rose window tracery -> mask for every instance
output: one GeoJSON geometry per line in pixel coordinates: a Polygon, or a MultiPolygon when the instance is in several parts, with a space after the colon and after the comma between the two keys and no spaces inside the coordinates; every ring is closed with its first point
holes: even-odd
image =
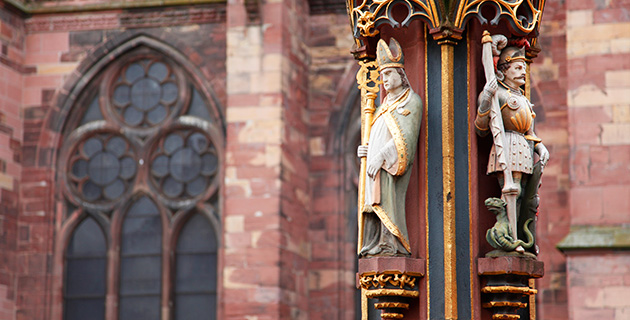
{"type": "Polygon", "coordinates": [[[128,190],[135,177],[137,170],[134,152],[129,143],[124,137],[109,133],[103,133],[87,137],[78,143],[69,164],[69,178],[72,188],[76,195],[88,202],[107,202],[115,200],[128,190]]]}
{"type": "Polygon", "coordinates": [[[218,160],[215,148],[210,139],[202,131],[192,130],[177,130],[160,139],[154,152],[150,170],[152,181],[157,188],[162,194],[171,199],[180,198],[192,198],[203,194],[211,184],[218,167],[218,160]]]}
{"type": "Polygon", "coordinates": [[[138,50],[141,54],[114,62],[96,83],[99,89],[82,97],[80,104],[86,106],[75,115],[77,129],[67,133],[65,144],[66,151],[62,152],[61,163],[66,169],[66,192],[75,205],[84,205],[94,209],[109,211],[116,208],[138,191],[151,189],[172,208],[188,207],[196,201],[206,201],[212,197],[219,182],[215,179],[220,163],[216,142],[220,137],[220,132],[213,126],[206,100],[202,99],[199,91],[186,80],[185,74],[172,60],[149,51],[138,50]]]}
{"type": "Polygon", "coordinates": [[[152,127],[160,124],[171,116],[180,104],[180,88],[178,76],[167,64],[156,59],[142,59],[125,65],[110,87],[111,93],[109,97],[114,112],[121,121],[128,126],[142,128],[152,127]]]}

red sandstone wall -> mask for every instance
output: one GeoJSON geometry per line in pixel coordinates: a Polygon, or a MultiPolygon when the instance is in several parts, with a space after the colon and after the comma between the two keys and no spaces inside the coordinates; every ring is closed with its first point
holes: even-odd
{"type": "Polygon", "coordinates": [[[50,318],[51,304],[60,304],[60,300],[51,300],[52,251],[54,243],[56,208],[54,204],[55,185],[54,180],[55,155],[60,128],[64,121],[55,105],[56,97],[70,78],[80,76],[73,73],[83,61],[95,61],[89,52],[108,40],[132,34],[146,33],[170,44],[185,54],[200,70],[213,89],[218,100],[225,106],[225,28],[223,22],[225,11],[221,7],[198,6],[163,10],[151,15],[135,13],[131,11],[99,12],[68,15],[40,16],[24,20],[5,11],[1,12],[1,36],[3,51],[0,60],[1,139],[6,141],[0,144],[0,158],[2,165],[0,175],[0,194],[2,201],[0,216],[0,319],[33,320],[50,318]]]}
{"type": "Polygon", "coordinates": [[[550,1],[545,3],[545,8],[539,40],[542,51],[531,66],[532,92],[532,101],[535,105],[536,119],[536,131],[550,152],[551,159],[544,171],[540,193],[541,200],[538,217],[537,232],[540,251],[539,259],[545,263],[545,276],[537,282],[538,295],[537,306],[539,319],[552,319],[556,320],[567,319],[567,298],[565,257],[555,246],[569,231],[570,214],[568,196],[570,190],[569,175],[569,159],[570,149],[568,137],[567,81],[566,28],[565,30],[566,7],[564,2],[550,1]]]}
{"type": "Polygon", "coordinates": [[[308,263],[311,253],[308,238],[310,202],[308,160],[309,162],[307,105],[308,77],[308,51],[304,41],[309,28],[308,7],[306,1],[285,1],[265,3],[256,8],[246,7],[243,1],[236,1],[228,3],[227,58],[228,123],[225,192],[225,218],[224,319],[243,319],[247,317],[262,319],[276,319],[281,318],[304,319],[308,318],[308,263]]]}
{"type": "Polygon", "coordinates": [[[17,250],[24,233],[24,228],[18,228],[19,196],[22,157],[21,150],[24,127],[21,118],[21,101],[24,93],[22,89],[23,74],[26,70],[23,64],[25,49],[24,45],[25,29],[22,19],[17,15],[8,11],[0,11],[0,42],[1,46],[0,57],[0,319],[14,320],[16,310],[17,294],[16,287],[17,283],[16,274],[23,266],[18,259],[17,250]]]}
{"type": "Polygon", "coordinates": [[[356,159],[353,141],[357,120],[356,116],[360,114],[355,100],[349,98],[352,91],[357,86],[355,77],[358,65],[350,53],[353,42],[347,15],[312,15],[309,42],[311,50],[309,105],[310,135],[309,143],[310,155],[311,216],[309,220],[310,228],[311,260],[309,266],[309,289],[310,319],[316,320],[331,319],[355,319],[356,213],[353,204],[357,201],[354,180],[358,179],[349,160],[356,159]],[[356,113],[350,116],[354,108],[356,113]]]}
{"type": "Polygon", "coordinates": [[[309,134],[307,109],[308,99],[308,77],[309,49],[305,42],[308,38],[309,22],[308,4],[306,0],[287,0],[283,11],[282,42],[283,60],[281,64],[282,70],[283,119],[281,177],[282,184],[280,210],[282,230],[287,243],[281,245],[281,270],[280,285],[286,292],[285,297],[286,310],[281,310],[280,317],[294,319],[308,319],[309,299],[308,270],[311,251],[308,231],[311,206],[309,179],[309,151],[308,144],[309,134]]]}
{"type": "MultiPolygon", "coordinates": [[[[615,1],[574,0],[567,2],[566,22],[567,65],[570,156],[570,188],[571,228],[583,227],[604,226],[627,230],[630,220],[630,4],[628,0],[615,1]]],[[[611,252],[606,250],[599,250],[594,246],[583,251],[567,252],[567,278],[570,319],[630,319],[630,254],[626,251],[611,252]]],[[[627,231],[624,236],[627,241],[627,231]]]]}

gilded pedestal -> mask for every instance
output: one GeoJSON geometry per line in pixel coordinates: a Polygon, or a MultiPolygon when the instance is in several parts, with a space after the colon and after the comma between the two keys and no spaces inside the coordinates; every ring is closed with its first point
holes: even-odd
{"type": "Polygon", "coordinates": [[[381,310],[381,319],[403,319],[406,310],[418,303],[420,282],[425,272],[425,260],[402,257],[375,257],[359,259],[358,286],[365,291],[366,298],[375,299],[374,308],[381,310]]]}
{"type": "Polygon", "coordinates": [[[504,256],[500,257],[478,258],[478,272],[481,278],[482,307],[490,309],[492,313],[492,319],[521,319],[520,313],[519,309],[523,309],[528,308],[530,301],[529,297],[536,294],[538,291],[530,286],[530,279],[541,278],[544,273],[544,263],[529,257],[523,256],[504,256]]]}

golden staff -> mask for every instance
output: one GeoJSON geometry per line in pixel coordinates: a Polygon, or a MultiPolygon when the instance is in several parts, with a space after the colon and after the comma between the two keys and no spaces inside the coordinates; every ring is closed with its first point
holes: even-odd
{"type": "MultiPolygon", "coordinates": [[[[379,88],[380,80],[378,79],[379,74],[376,61],[358,61],[361,67],[357,73],[356,80],[357,78],[358,87],[361,91],[361,146],[367,146],[368,144],[373,117],[375,109],[375,101],[379,88]]],[[[363,217],[362,213],[365,202],[365,191],[366,175],[367,157],[361,157],[361,162],[359,174],[358,203],[358,246],[357,253],[360,253],[363,240],[363,217]]]]}

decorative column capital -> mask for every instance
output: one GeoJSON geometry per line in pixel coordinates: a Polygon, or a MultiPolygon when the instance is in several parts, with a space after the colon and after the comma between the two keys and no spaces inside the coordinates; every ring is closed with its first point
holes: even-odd
{"type": "Polygon", "coordinates": [[[375,257],[373,258],[364,258],[359,260],[359,271],[357,275],[358,286],[365,292],[365,297],[378,300],[374,303],[374,308],[382,310],[381,319],[403,319],[405,310],[409,309],[412,304],[416,303],[419,296],[419,280],[424,276],[426,268],[425,260],[405,257],[375,257]]]}

